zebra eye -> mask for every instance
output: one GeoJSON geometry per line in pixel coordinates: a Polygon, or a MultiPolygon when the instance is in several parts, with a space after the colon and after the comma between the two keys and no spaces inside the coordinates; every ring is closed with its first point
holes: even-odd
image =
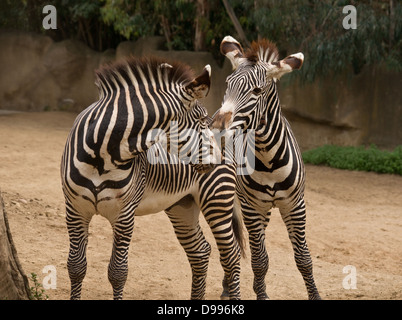
{"type": "Polygon", "coordinates": [[[262,89],[257,87],[253,89],[252,92],[253,94],[258,95],[262,92],[262,89]]]}

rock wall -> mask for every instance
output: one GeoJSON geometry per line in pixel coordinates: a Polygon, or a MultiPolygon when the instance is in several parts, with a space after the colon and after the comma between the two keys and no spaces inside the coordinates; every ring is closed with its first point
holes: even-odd
{"type": "Polygon", "coordinates": [[[300,139],[304,141],[303,148],[310,148],[318,145],[327,144],[350,145],[373,144],[385,148],[392,148],[402,144],[402,76],[400,72],[387,71],[379,66],[364,68],[361,73],[353,77],[342,75],[327,78],[308,85],[302,85],[294,84],[281,90],[281,100],[283,109],[288,118],[293,124],[295,131],[300,132],[300,139]]]}
{"type": "MultiPolygon", "coordinates": [[[[231,71],[230,63],[226,60],[222,69],[209,52],[163,51],[164,37],[153,37],[139,40],[135,42],[129,41],[120,43],[116,50],[108,50],[101,53],[93,51],[82,43],[74,40],[55,42],[48,37],[36,34],[13,32],[0,32],[0,110],[41,111],[59,110],[75,112],[79,112],[96,100],[99,94],[94,84],[94,70],[104,63],[120,59],[131,54],[135,56],[145,56],[154,55],[188,63],[196,73],[200,73],[206,64],[210,64],[212,69],[212,86],[208,96],[203,102],[211,115],[219,108],[226,88],[225,79],[231,71]]],[[[286,79],[282,80],[280,86],[280,98],[284,112],[291,124],[300,145],[303,150],[325,144],[356,145],[374,143],[382,147],[391,148],[402,143],[401,121],[402,117],[402,79],[400,73],[386,72],[379,67],[367,68],[359,75],[349,79],[347,75],[335,78],[329,77],[309,85],[291,84],[286,86],[286,79]]]]}
{"type": "Polygon", "coordinates": [[[154,55],[166,58],[170,60],[180,60],[190,65],[196,74],[201,72],[206,64],[210,64],[212,69],[212,86],[208,96],[203,102],[212,114],[220,105],[225,88],[215,84],[224,83],[226,75],[231,71],[227,63],[227,71],[223,72],[208,52],[168,51],[160,50],[164,43],[164,37],[154,37],[140,40],[136,42],[129,41],[123,42],[114,50],[108,50],[102,53],[91,50],[81,42],[73,40],[66,40],[59,42],[55,42],[48,37],[35,34],[11,32],[7,33],[0,33],[0,70],[2,70],[0,78],[0,109],[35,111],[61,110],[66,111],[79,112],[98,99],[98,90],[94,84],[95,78],[94,71],[106,62],[122,59],[126,56],[147,56],[154,55]]]}
{"type": "Polygon", "coordinates": [[[120,43],[116,50],[116,61],[132,54],[135,56],[156,56],[165,58],[169,60],[177,60],[185,63],[191,66],[195,72],[195,74],[199,74],[208,63],[211,67],[212,71],[211,80],[211,87],[208,96],[202,100],[203,105],[208,109],[210,116],[220,107],[226,87],[225,84],[226,77],[231,73],[231,64],[227,60],[222,68],[219,66],[211,54],[207,52],[177,51],[169,51],[163,50],[165,43],[165,37],[151,37],[149,38],[141,39],[135,42],[131,41],[127,41],[120,43]]]}

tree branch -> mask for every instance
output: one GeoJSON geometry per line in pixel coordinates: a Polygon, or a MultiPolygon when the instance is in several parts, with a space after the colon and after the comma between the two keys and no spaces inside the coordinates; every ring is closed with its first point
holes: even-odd
{"type": "Polygon", "coordinates": [[[245,35],[243,28],[242,28],[240,23],[236,16],[234,11],[230,4],[229,4],[228,0],[222,0],[223,3],[225,7],[226,11],[230,18],[235,28],[237,33],[239,36],[241,42],[245,45],[249,46],[250,44],[245,35]]]}

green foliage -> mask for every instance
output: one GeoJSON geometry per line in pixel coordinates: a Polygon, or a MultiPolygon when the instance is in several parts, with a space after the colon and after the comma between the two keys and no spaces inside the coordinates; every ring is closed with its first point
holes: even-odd
{"type": "MultiPolygon", "coordinates": [[[[382,64],[392,71],[402,71],[402,2],[395,0],[364,0],[358,1],[338,0],[258,0],[251,1],[228,0],[249,41],[265,37],[277,43],[281,57],[302,50],[306,58],[303,68],[298,72],[292,73],[288,78],[298,78],[307,83],[321,77],[333,76],[346,72],[357,75],[367,65],[382,64]],[[344,30],[342,23],[346,15],[342,12],[343,6],[353,4],[357,11],[357,29],[344,30]]],[[[68,38],[76,38],[85,42],[93,49],[101,51],[115,46],[124,39],[135,40],[141,37],[155,35],[165,35],[168,49],[183,50],[206,50],[222,61],[223,57],[219,53],[219,44],[223,37],[229,34],[237,37],[233,24],[221,0],[155,0],[55,0],[51,2],[57,9],[57,30],[43,30],[41,23],[43,18],[42,9],[48,0],[25,0],[21,1],[3,0],[0,3],[0,27],[45,33],[57,41],[68,38]],[[203,35],[196,40],[196,34],[203,35]],[[199,10],[200,5],[205,9],[199,10]]]]}
{"type": "Polygon", "coordinates": [[[100,10],[102,20],[107,24],[113,26],[114,30],[125,38],[128,39],[136,39],[142,36],[152,35],[153,31],[152,15],[145,16],[141,13],[144,11],[149,11],[148,5],[152,2],[144,3],[142,7],[137,1],[131,2],[123,0],[104,0],[104,4],[100,10]]]}
{"type": "Polygon", "coordinates": [[[316,165],[324,165],[336,168],[342,169],[364,171],[371,171],[379,173],[385,173],[402,175],[402,146],[397,147],[392,151],[385,151],[378,149],[374,144],[367,148],[363,147],[344,147],[332,145],[326,145],[321,147],[303,152],[303,158],[304,162],[316,165]]]}
{"type": "Polygon", "coordinates": [[[47,300],[49,299],[48,295],[45,294],[45,291],[42,286],[39,282],[35,273],[31,273],[31,277],[30,279],[33,283],[33,287],[30,288],[31,292],[30,300],[47,300]]]}
{"type": "Polygon", "coordinates": [[[391,16],[390,1],[361,1],[357,2],[336,0],[313,1],[309,0],[285,0],[281,1],[269,0],[261,0],[256,2],[263,6],[258,10],[253,10],[250,17],[254,23],[259,36],[267,37],[276,42],[279,48],[287,50],[281,56],[301,50],[306,56],[305,64],[300,72],[291,74],[292,77],[301,77],[303,81],[311,82],[323,76],[336,75],[346,71],[358,74],[365,65],[383,64],[391,70],[402,71],[402,18],[402,7],[400,2],[393,1],[393,14],[391,16]],[[344,6],[352,4],[356,7],[357,15],[357,29],[344,30],[342,23],[346,15],[342,11],[344,6]]]}
{"type": "Polygon", "coordinates": [[[72,5],[69,9],[69,10],[72,15],[73,19],[77,20],[80,18],[84,18],[88,19],[89,18],[96,17],[99,13],[100,6],[100,2],[98,1],[87,1],[86,2],[82,2],[82,3],[78,2],[72,5]]]}
{"type": "Polygon", "coordinates": [[[14,29],[26,31],[39,31],[39,28],[32,28],[31,23],[35,25],[41,24],[41,9],[37,4],[38,0],[26,1],[2,0],[0,3],[0,28],[8,29],[12,30],[14,29]]]}
{"type": "Polygon", "coordinates": [[[109,27],[102,19],[100,10],[103,4],[100,0],[55,0],[50,2],[46,0],[25,0],[21,1],[9,0],[0,0],[0,27],[9,30],[19,30],[45,34],[56,41],[60,41],[66,39],[77,39],[82,41],[95,50],[102,51],[115,46],[123,39],[121,35],[113,31],[113,27],[109,27]],[[53,4],[57,10],[57,30],[45,30],[42,26],[42,21],[45,16],[42,12],[44,5],[53,4]]]}

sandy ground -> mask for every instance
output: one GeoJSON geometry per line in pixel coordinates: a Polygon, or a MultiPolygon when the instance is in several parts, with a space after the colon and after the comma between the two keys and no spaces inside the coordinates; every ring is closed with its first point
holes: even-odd
{"type": "MultiPolygon", "coordinates": [[[[307,182],[306,197],[308,213],[307,237],[314,264],[315,277],[318,289],[323,299],[402,299],[402,177],[398,176],[337,170],[323,167],[307,166],[307,182]],[[350,288],[352,282],[344,278],[353,275],[345,266],[352,266],[356,273],[356,289],[350,288]]],[[[55,266],[57,279],[56,288],[45,290],[50,299],[69,299],[69,282],[66,265],[68,249],[68,237],[65,223],[63,201],[59,175],[59,165],[64,143],[75,116],[68,113],[22,113],[10,114],[0,113],[0,186],[18,255],[26,274],[36,273],[41,284],[47,274],[43,273],[44,266],[55,266]]],[[[137,218],[129,256],[129,275],[125,290],[125,299],[189,299],[191,282],[191,271],[184,252],[174,235],[172,226],[164,213],[137,218]]],[[[307,295],[302,279],[296,268],[286,230],[278,212],[274,209],[267,233],[267,242],[270,258],[270,268],[267,278],[268,293],[271,299],[306,299],[307,295]]],[[[83,286],[82,299],[112,299],[112,290],[107,278],[107,267],[111,250],[111,227],[104,218],[96,216],[91,223],[88,253],[88,270],[83,286]]],[[[201,217],[205,235],[213,247],[208,274],[207,299],[218,299],[221,292],[222,269],[219,263],[219,256],[211,232],[201,217]]],[[[247,257],[242,260],[241,291],[242,299],[256,299],[252,289],[252,276],[249,251],[247,257]]]]}

